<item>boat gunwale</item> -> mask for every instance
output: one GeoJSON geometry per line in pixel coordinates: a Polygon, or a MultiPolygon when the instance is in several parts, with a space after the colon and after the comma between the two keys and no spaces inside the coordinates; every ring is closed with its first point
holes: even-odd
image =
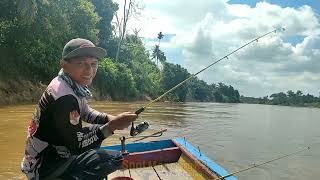
{"type": "Polygon", "coordinates": [[[205,165],[198,159],[194,156],[192,154],[187,148],[177,142],[178,141],[172,140],[175,144],[178,148],[179,147],[183,154],[187,156],[195,165],[195,169],[205,173],[205,175],[209,177],[211,180],[211,178],[214,179],[219,178],[219,174],[209,167],[205,165]]]}
{"type": "MultiPolygon", "coordinates": [[[[208,168],[213,172],[216,173],[219,177],[223,177],[230,174],[230,173],[221,166],[208,157],[203,153],[198,150],[200,149],[197,149],[184,138],[180,137],[178,137],[174,139],[173,142],[175,142],[183,147],[195,158],[202,164],[208,168]]],[[[234,176],[230,176],[230,177],[223,178],[226,180],[236,180],[238,179],[234,176]]]]}

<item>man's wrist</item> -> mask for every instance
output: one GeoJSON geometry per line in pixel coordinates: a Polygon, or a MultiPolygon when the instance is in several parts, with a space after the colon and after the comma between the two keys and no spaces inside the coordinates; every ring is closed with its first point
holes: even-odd
{"type": "Polygon", "coordinates": [[[109,122],[115,119],[115,116],[107,114],[106,118],[107,122],[109,122]]]}
{"type": "Polygon", "coordinates": [[[108,123],[100,127],[100,129],[104,136],[106,138],[114,134],[114,130],[115,130],[112,125],[112,123],[108,122],[108,123]]]}

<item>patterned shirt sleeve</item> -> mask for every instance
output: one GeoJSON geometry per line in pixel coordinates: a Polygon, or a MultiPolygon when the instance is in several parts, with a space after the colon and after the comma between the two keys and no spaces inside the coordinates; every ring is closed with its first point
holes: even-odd
{"type": "Polygon", "coordinates": [[[88,105],[87,100],[84,100],[82,103],[84,104],[84,108],[82,114],[81,113],[81,118],[86,122],[87,122],[91,124],[106,124],[108,121],[107,115],[106,113],[102,113],[92,108],[88,105]]]}

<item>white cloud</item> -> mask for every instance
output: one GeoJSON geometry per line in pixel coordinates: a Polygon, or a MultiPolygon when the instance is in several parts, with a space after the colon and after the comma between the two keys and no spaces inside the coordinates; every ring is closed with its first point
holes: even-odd
{"type": "Polygon", "coordinates": [[[171,0],[146,0],[144,16],[140,22],[132,21],[130,27],[135,25],[141,27],[141,35],[145,37],[155,37],[160,30],[165,34],[177,34],[170,41],[161,45],[165,52],[182,52],[179,60],[168,60],[172,62],[178,62],[192,73],[194,73],[252,39],[277,27],[285,27],[287,31],[266,37],[240,51],[223,62],[217,64],[211,69],[198,76],[211,84],[221,82],[232,85],[244,95],[261,96],[269,95],[276,92],[301,89],[306,93],[318,94],[320,87],[320,29],[319,18],[309,6],[304,6],[297,8],[283,7],[265,2],[257,3],[255,8],[245,5],[228,4],[226,0],[204,0],[200,3],[197,1],[171,0]],[[284,41],[284,38],[291,38],[298,35],[304,37],[304,41],[295,45],[284,41]]]}

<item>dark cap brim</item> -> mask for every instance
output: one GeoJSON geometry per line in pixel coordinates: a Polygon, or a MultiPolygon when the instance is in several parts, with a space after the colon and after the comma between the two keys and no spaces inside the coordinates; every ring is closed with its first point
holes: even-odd
{"type": "Polygon", "coordinates": [[[85,47],[81,48],[78,48],[72,51],[62,58],[65,59],[69,59],[79,57],[86,57],[86,56],[90,57],[94,57],[98,59],[101,59],[105,57],[106,55],[106,50],[100,47],[85,47]]]}

